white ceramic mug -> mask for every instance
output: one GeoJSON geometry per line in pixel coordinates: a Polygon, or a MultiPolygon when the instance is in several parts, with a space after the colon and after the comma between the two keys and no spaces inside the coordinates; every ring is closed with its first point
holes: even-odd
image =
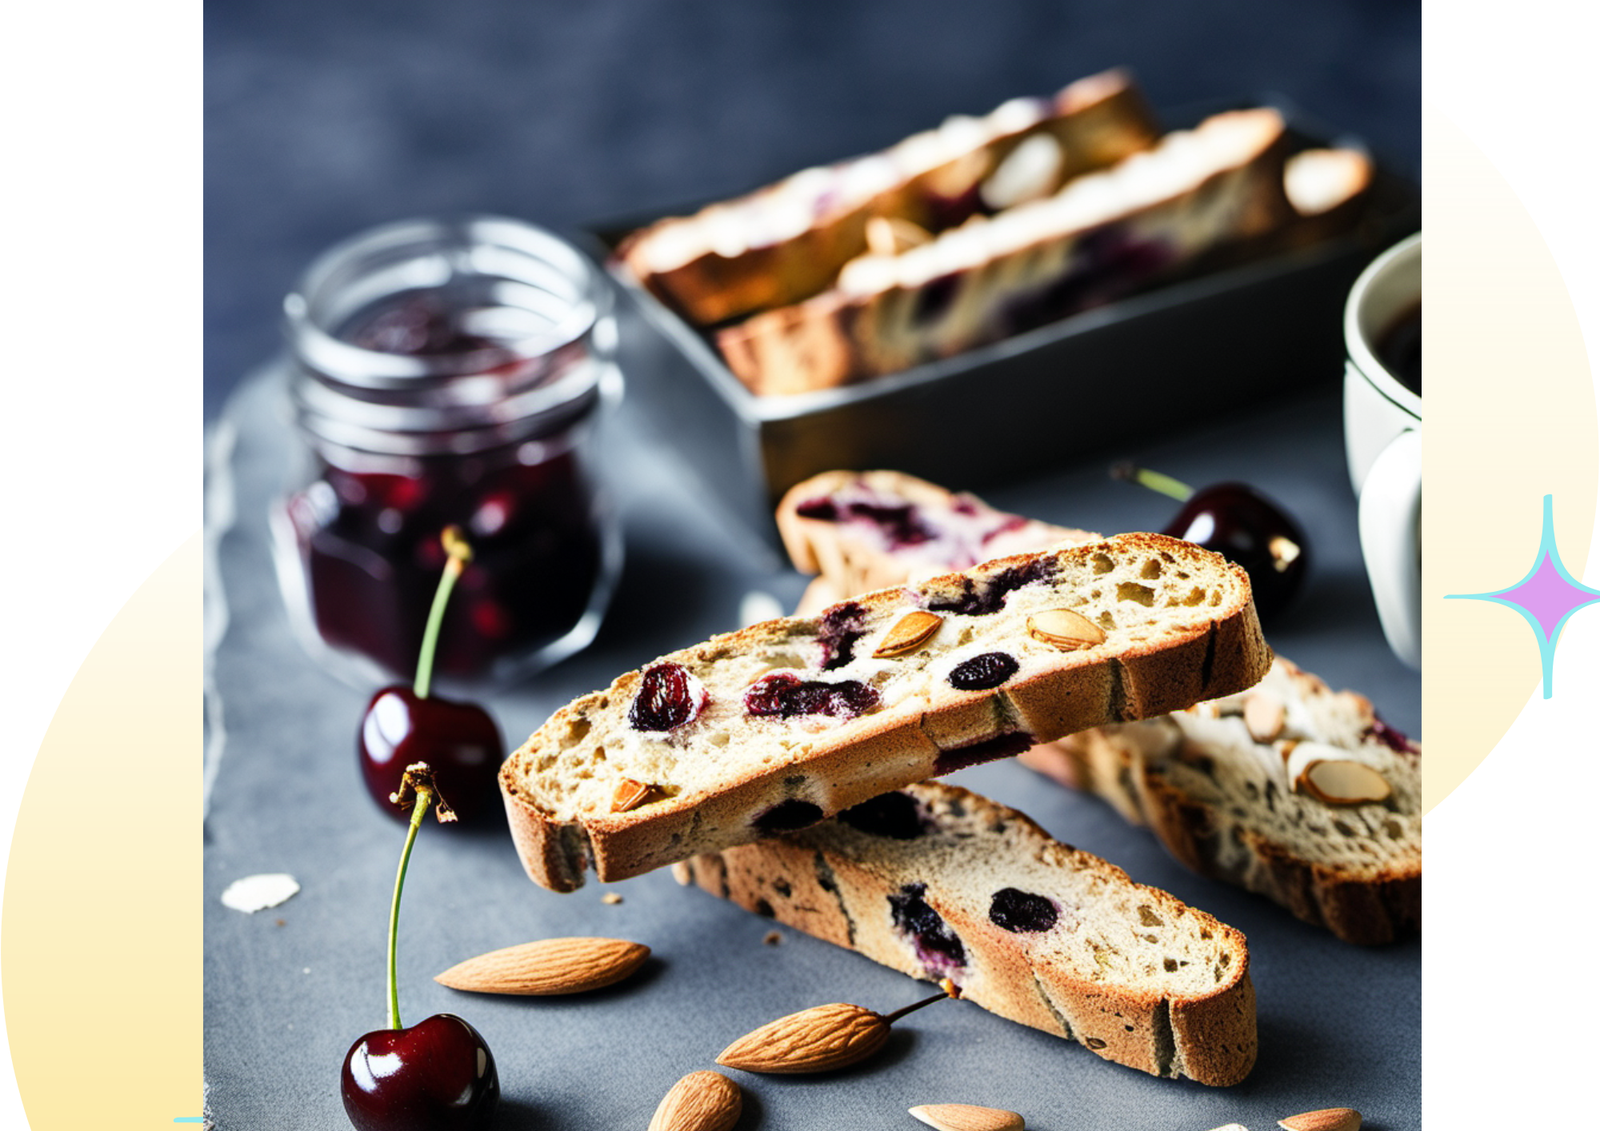
{"type": "Polygon", "coordinates": [[[1361,274],[1351,291],[1345,310],[1344,327],[1347,357],[1344,391],[1345,438],[1351,481],[1359,499],[1359,528],[1362,551],[1383,630],[1394,653],[1410,667],[1421,668],[1421,610],[1420,606],[1422,457],[1421,452],[1422,397],[1404,384],[1379,361],[1376,347],[1381,335],[1421,299],[1421,233],[1416,234],[1383,253],[1361,274]]]}

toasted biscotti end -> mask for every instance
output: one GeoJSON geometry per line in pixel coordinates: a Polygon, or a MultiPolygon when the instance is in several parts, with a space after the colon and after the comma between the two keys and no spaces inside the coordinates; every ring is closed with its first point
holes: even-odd
{"type": "Polygon", "coordinates": [[[1364,696],[1332,690],[1320,679],[1279,657],[1265,679],[1248,693],[1200,704],[1164,719],[1091,730],[1022,754],[1024,763],[1063,782],[1102,796],[1133,822],[1149,825],[1175,857],[1197,872],[1224,879],[1271,898],[1305,921],[1326,927],[1345,942],[1383,944],[1418,932],[1421,921],[1421,826],[1420,747],[1381,722],[1364,696]],[[1362,766],[1355,780],[1380,796],[1335,798],[1318,788],[1316,763],[1362,766]]]}
{"type": "Polygon", "coordinates": [[[1101,724],[1247,687],[1266,671],[1271,656],[1262,642],[1245,573],[1213,553],[1161,535],[1125,535],[1081,546],[1006,558],[912,586],[877,591],[832,607],[819,617],[774,619],[669,655],[560,710],[506,761],[500,779],[521,856],[532,879],[556,890],[572,890],[590,865],[603,881],[624,878],[708,851],[803,827],[879,793],[1059,736],[1059,725],[1101,724]],[[1064,645],[1030,628],[1034,615],[1062,611],[1093,621],[1105,639],[1064,645]],[[902,623],[911,615],[920,631],[909,641],[902,623]]]}
{"type": "Polygon", "coordinates": [[[900,219],[927,228],[948,227],[983,209],[992,210],[1056,188],[1067,177],[1109,164],[1151,144],[1157,135],[1153,117],[1126,71],[1110,71],[1073,84],[1052,99],[1015,98],[984,117],[957,116],[881,152],[800,172],[745,196],[712,205],[691,216],[667,218],[631,234],[618,248],[616,258],[646,287],[697,325],[708,326],[757,311],[792,304],[826,289],[845,262],[867,250],[867,224],[874,218],[900,219]]]}
{"type": "Polygon", "coordinates": [[[1216,114],[1192,130],[1177,131],[1107,169],[1074,178],[1056,193],[971,219],[925,243],[894,254],[865,254],[844,265],[831,289],[787,307],[761,312],[717,332],[716,341],[736,375],[759,395],[804,392],[898,371],[1017,333],[1157,282],[1207,256],[1281,228],[1296,215],[1285,196],[1284,165],[1289,146],[1285,122],[1275,109],[1259,108],[1216,114]]]}
{"type": "Polygon", "coordinates": [[[957,787],[927,782],[882,795],[803,832],[695,857],[677,867],[678,879],[914,977],[955,980],[966,999],[997,1014],[1079,1043],[1103,1058],[1160,1076],[1190,1078],[1209,1085],[1232,1085],[1247,1076],[1256,1056],[1256,1020],[1248,950],[1243,934],[1159,890],[1136,884],[1118,867],[1054,840],[1024,815],[957,787]]]}
{"type": "Polygon", "coordinates": [[[986,560],[1063,545],[1097,540],[1097,534],[1034,520],[997,510],[970,493],[957,493],[899,471],[833,471],[818,474],[788,489],[774,513],[785,547],[797,569],[826,577],[843,593],[864,592],[971,566],[986,560]]]}

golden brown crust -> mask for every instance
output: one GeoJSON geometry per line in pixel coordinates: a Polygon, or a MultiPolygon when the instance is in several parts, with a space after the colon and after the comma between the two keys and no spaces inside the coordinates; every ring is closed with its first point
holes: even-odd
{"type": "MultiPolygon", "coordinates": [[[[993,821],[1020,825],[1031,851],[1066,871],[1095,873],[1107,883],[1125,887],[1161,917],[1193,916],[1212,936],[1225,967],[1215,986],[1203,994],[1085,979],[1048,960],[1032,961],[1009,932],[968,916],[931,889],[923,894],[962,942],[972,977],[962,983],[965,999],[1012,1020],[1077,1042],[1103,1058],[1159,1076],[1184,1077],[1220,1087],[1237,1083],[1249,1073],[1256,1055],[1256,1016],[1244,935],[1160,890],[1133,883],[1122,870],[1094,856],[1058,843],[1025,816],[958,787],[928,783],[916,788],[959,798],[968,810],[993,821]]],[[[932,977],[892,925],[888,899],[907,879],[882,861],[856,854],[824,826],[789,837],[700,855],[674,867],[679,880],[915,977],[932,977]]],[[[974,868],[994,868],[987,859],[974,868]]]]}
{"type": "MultiPolygon", "coordinates": [[[[1243,690],[1258,681],[1270,664],[1243,571],[1197,547],[1158,535],[1137,534],[1079,547],[999,559],[969,572],[933,578],[917,590],[888,589],[856,598],[863,607],[908,608],[908,593],[935,591],[1050,558],[1087,560],[1089,554],[1182,556],[1197,577],[1207,570],[1231,602],[1215,610],[1204,632],[1177,631],[1105,649],[1063,654],[1036,662],[1035,671],[992,691],[962,692],[938,683],[925,706],[916,697],[825,731],[772,764],[753,766],[718,783],[716,792],[670,796],[639,810],[571,819],[554,816],[530,798],[524,779],[551,771],[540,768],[541,756],[561,747],[596,702],[631,701],[640,671],[626,673],[605,690],[581,698],[559,711],[503,764],[500,780],[519,854],[531,879],[553,890],[570,891],[580,884],[587,865],[603,880],[621,879],[663,866],[695,852],[751,839],[751,815],[794,795],[795,781],[807,788],[806,801],[820,808],[817,820],[891,789],[950,771],[940,754],[975,742],[1015,735],[1019,723],[1034,739],[1055,738],[1065,731],[1189,705],[1203,698],[1243,690]]],[[[759,649],[797,624],[792,618],[746,628],[664,658],[688,663],[759,649]]],[[[1013,752],[1000,748],[974,761],[1013,752]]]]}
{"type": "MultiPolygon", "coordinates": [[[[729,255],[710,248],[669,270],[653,267],[647,247],[665,230],[686,223],[685,218],[668,218],[630,235],[618,248],[617,257],[641,283],[694,324],[708,326],[757,311],[789,306],[827,289],[845,263],[867,250],[866,224],[874,217],[896,218],[929,229],[942,226],[951,201],[968,196],[1024,140],[1040,133],[1056,137],[1063,155],[1061,178],[1100,168],[1150,145],[1158,134],[1149,108],[1126,72],[1109,71],[1070,85],[1057,96],[1052,110],[1039,122],[989,139],[968,152],[906,178],[855,204],[823,210],[801,233],[772,243],[744,247],[729,255]]],[[[781,183],[708,209],[733,210],[755,204],[779,191],[781,183]]],[[[827,349],[825,335],[813,346],[827,349]]]]}

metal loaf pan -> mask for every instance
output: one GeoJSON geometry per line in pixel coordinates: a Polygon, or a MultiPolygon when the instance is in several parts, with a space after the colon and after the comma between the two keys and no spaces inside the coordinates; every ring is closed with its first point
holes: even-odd
{"type": "MultiPolygon", "coordinates": [[[[772,506],[787,488],[816,472],[837,468],[893,468],[960,489],[980,488],[1026,474],[1123,451],[1240,406],[1282,397],[1338,380],[1342,370],[1341,313],[1347,291],[1371,257],[1420,226],[1420,190],[1375,159],[1375,178],[1358,219],[1336,234],[1296,246],[1237,253],[1147,291],[993,344],[864,383],[793,397],[756,397],[732,374],[708,340],[623,272],[612,270],[619,290],[620,355],[630,397],[679,448],[706,485],[757,529],[773,537],[772,506]]],[[[1193,107],[1162,116],[1170,128],[1183,128],[1225,108],[1273,105],[1285,115],[1296,149],[1362,143],[1307,117],[1280,96],[1193,107]]],[[[603,256],[628,231],[658,217],[592,226],[587,233],[603,256]]]]}

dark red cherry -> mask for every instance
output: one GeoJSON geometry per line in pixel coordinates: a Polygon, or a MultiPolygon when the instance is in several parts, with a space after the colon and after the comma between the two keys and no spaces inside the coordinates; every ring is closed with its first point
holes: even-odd
{"type": "Polygon", "coordinates": [[[406,1028],[400,1018],[397,973],[397,938],[401,899],[412,849],[429,806],[435,806],[438,821],[449,823],[457,818],[440,794],[437,780],[428,765],[420,762],[405,769],[393,804],[410,809],[408,828],[393,889],[389,920],[387,953],[388,1027],[366,1033],[349,1048],[341,1067],[341,1094],[349,1118],[358,1131],[471,1131],[488,1127],[500,1098],[496,1063],[483,1037],[469,1023],[451,1014],[437,1014],[406,1028]]]}
{"type": "Polygon", "coordinates": [[[1014,933],[1036,933],[1050,930],[1058,921],[1059,911],[1055,903],[1047,897],[1008,887],[996,892],[992,898],[989,916],[994,924],[1014,933]]]}
{"type": "Polygon", "coordinates": [[[464,825],[484,824],[504,813],[496,778],[505,753],[498,726],[486,711],[474,704],[435,697],[419,698],[412,688],[397,685],[384,688],[373,696],[362,719],[358,741],[359,760],[366,789],[380,807],[403,822],[407,815],[389,802],[390,795],[397,792],[406,766],[422,760],[433,766],[440,790],[449,798],[464,825]]]}
{"type": "Polygon", "coordinates": [[[447,526],[440,540],[446,558],[443,572],[423,636],[415,683],[409,688],[397,685],[382,688],[369,702],[358,732],[357,749],[363,779],[370,795],[385,812],[405,818],[390,802],[390,795],[398,791],[407,766],[420,761],[433,766],[440,788],[448,795],[465,824],[486,824],[503,814],[497,779],[505,748],[494,720],[478,705],[430,696],[431,675],[440,625],[452,588],[473,553],[458,528],[447,526]]]}
{"type": "Polygon", "coordinates": [[[668,732],[693,721],[709,702],[709,695],[704,686],[683,666],[674,662],[661,662],[646,669],[640,681],[640,688],[630,708],[628,717],[630,726],[642,732],[668,732]]]}
{"type": "Polygon", "coordinates": [[[1193,542],[1220,554],[1244,569],[1250,578],[1254,601],[1261,619],[1268,620],[1287,607],[1303,583],[1310,561],[1310,546],[1301,525],[1279,505],[1249,485],[1237,482],[1222,483],[1196,490],[1160,474],[1120,464],[1113,473],[1183,500],[1183,506],[1161,533],[1193,542]]]}
{"type": "Polygon", "coordinates": [[[977,655],[955,666],[947,676],[948,682],[957,689],[971,691],[991,689],[1002,685],[1019,671],[1019,663],[1015,658],[1003,652],[991,652],[977,655]]]}
{"type": "Polygon", "coordinates": [[[347,1115],[358,1131],[470,1131],[489,1127],[499,1099],[500,1089],[494,1057],[477,1029],[454,1014],[436,1014],[408,1028],[375,1030],[359,1038],[348,1051],[341,1071],[341,1090],[347,1115]]]}
{"type": "Polygon", "coordinates": [[[745,708],[751,716],[789,718],[797,716],[822,714],[845,719],[853,718],[875,708],[879,702],[879,694],[870,685],[854,680],[832,682],[803,680],[792,672],[776,672],[763,677],[750,686],[744,697],[745,708]]]}

